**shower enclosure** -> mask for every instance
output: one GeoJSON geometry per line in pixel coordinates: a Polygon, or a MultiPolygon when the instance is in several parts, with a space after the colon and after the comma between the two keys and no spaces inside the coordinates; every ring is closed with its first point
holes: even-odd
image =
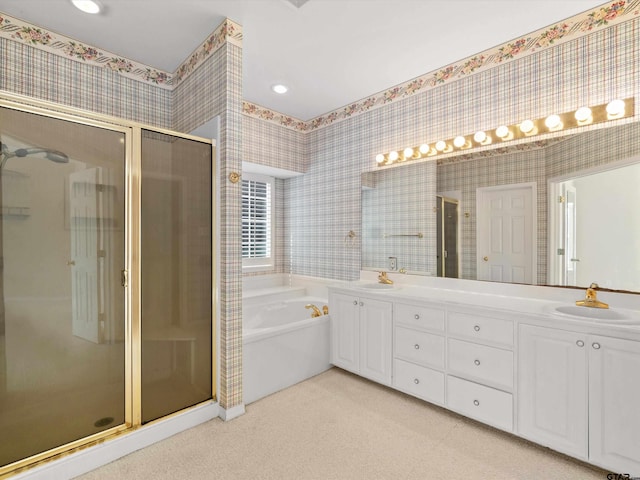
{"type": "Polygon", "coordinates": [[[213,142],[108,117],[99,117],[57,106],[55,113],[47,104],[1,95],[0,100],[0,434],[0,475],[95,442],[215,398],[214,365],[212,215],[213,142]]]}

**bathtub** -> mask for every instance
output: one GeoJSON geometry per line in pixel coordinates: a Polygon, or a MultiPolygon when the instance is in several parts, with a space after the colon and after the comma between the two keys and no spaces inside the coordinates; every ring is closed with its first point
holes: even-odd
{"type": "Polygon", "coordinates": [[[314,304],[321,309],[323,305],[327,305],[327,300],[318,297],[293,294],[292,298],[272,297],[253,299],[243,306],[243,396],[245,405],[316,375],[330,368],[329,357],[329,314],[311,319],[311,310],[304,309],[306,304],[314,304]]]}

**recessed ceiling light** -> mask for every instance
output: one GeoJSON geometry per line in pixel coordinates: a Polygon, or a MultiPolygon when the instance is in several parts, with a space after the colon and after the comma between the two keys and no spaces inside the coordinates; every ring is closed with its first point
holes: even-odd
{"type": "Polygon", "coordinates": [[[102,5],[98,1],[94,0],[71,0],[72,4],[77,8],[82,11],[86,13],[93,14],[98,14],[102,9],[102,5]]]}
{"type": "Polygon", "coordinates": [[[272,89],[275,93],[282,94],[286,93],[288,91],[288,87],[284,85],[280,84],[277,84],[272,86],[272,89]]]}

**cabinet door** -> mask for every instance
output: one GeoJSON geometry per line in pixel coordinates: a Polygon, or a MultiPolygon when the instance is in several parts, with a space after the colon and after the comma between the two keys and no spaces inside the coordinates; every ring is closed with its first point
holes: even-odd
{"type": "Polygon", "coordinates": [[[359,374],[359,302],[357,298],[352,296],[334,293],[330,296],[331,353],[331,363],[337,366],[359,374]]]}
{"type": "Polygon", "coordinates": [[[590,397],[589,416],[590,440],[590,460],[600,465],[618,472],[628,473],[632,476],[640,476],[640,342],[597,336],[591,336],[586,346],[589,354],[590,381],[589,385],[590,397]]]}
{"type": "Polygon", "coordinates": [[[521,325],[520,332],[518,354],[518,430],[521,435],[543,445],[579,458],[587,459],[588,427],[587,341],[586,336],[571,332],[527,325],[521,325]]]}
{"type": "Polygon", "coordinates": [[[360,304],[360,375],[386,385],[391,385],[392,357],[392,303],[368,299],[361,299],[360,304]]]}

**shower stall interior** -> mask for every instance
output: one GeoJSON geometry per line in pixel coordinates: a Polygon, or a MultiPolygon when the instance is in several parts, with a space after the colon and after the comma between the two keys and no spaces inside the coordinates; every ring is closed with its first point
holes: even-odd
{"type": "Polygon", "coordinates": [[[0,95],[0,433],[0,475],[126,431],[184,409],[215,398],[213,287],[213,146],[211,141],[108,117],[100,117],[38,102],[28,104],[0,95]]]}

